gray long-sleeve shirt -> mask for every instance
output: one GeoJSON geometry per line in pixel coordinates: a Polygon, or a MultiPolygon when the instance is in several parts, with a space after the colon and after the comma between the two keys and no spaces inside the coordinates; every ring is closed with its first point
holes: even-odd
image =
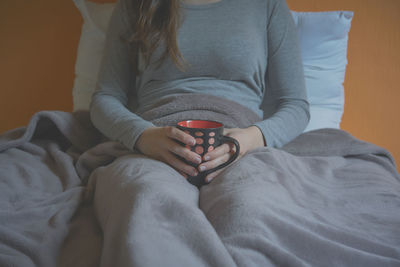
{"type": "MultiPolygon", "coordinates": [[[[261,116],[264,120],[254,124],[262,130],[267,146],[279,147],[290,141],[303,131],[309,120],[309,105],[307,101],[303,70],[298,44],[296,28],[285,0],[222,0],[212,3],[199,5],[181,4],[183,20],[178,32],[178,46],[188,65],[184,72],[178,69],[169,57],[158,69],[156,63],[145,67],[141,64],[142,71],[139,76],[134,73],[130,54],[132,50],[127,42],[122,41],[121,36],[129,36],[132,32],[130,26],[130,11],[129,0],[118,0],[109,25],[104,56],[98,79],[97,88],[93,96],[90,111],[93,124],[109,138],[120,142],[132,149],[141,133],[147,128],[155,125],[139,117],[136,113],[145,111],[162,98],[172,94],[187,93],[197,93],[214,95],[238,102],[261,116]],[[269,97],[277,100],[271,106],[270,101],[262,101],[269,97]]],[[[154,54],[151,61],[155,63],[163,51],[161,46],[154,54]]]]}

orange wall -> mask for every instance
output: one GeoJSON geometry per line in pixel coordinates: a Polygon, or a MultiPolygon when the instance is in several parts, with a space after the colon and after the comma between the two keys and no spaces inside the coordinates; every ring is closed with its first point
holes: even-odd
{"type": "MultiPolygon", "coordinates": [[[[26,124],[33,113],[42,110],[72,110],[72,91],[74,72],[74,65],[82,20],[71,0],[45,0],[27,1],[1,0],[0,5],[0,77],[1,81],[0,100],[0,132],[26,124]]],[[[341,127],[359,138],[387,148],[395,157],[400,166],[400,120],[396,117],[400,115],[400,107],[397,103],[400,98],[400,27],[400,0],[287,0],[291,9],[301,11],[351,10],[355,12],[349,42],[349,62],[345,84],[346,94],[345,111],[341,127]]],[[[99,0],[95,2],[114,2],[111,0],[99,0]]]]}

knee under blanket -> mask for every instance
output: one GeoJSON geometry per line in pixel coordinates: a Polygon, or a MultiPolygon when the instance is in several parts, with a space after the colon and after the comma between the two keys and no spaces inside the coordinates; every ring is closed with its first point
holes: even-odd
{"type": "MultiPolygon", "coordinates": [[[[258,262],[260,257],[273,266],[400,266],[400,179],[390,154],[384,149],[357,139],[342,130],[322,129],[303,134],[281,149],[261,148],[253,151],[231,166],[208,186],[203,187],[199,193],[199,206],[218,234],[225,237],[226,231],[235,230],[238,234],[229,239],[221,239],[229,253],[227,257],[239,266],[258,262]],[[263,206],[262,212],[254,218],[247,216],[260,211],[258,204],[263,206]],[[236,219],[227,225],[226,220],[236,219]]],[[[0,266],[98,266],[101,249],[102,233],[97,224],[90,203],[84,203],[84,196],[91,196],[91,190],[95,190],[95,179],[85,186],[93,171],[101,166],[107,166],[116,159],[131,153],[120,144],[107,140],[91,125],[88,112],[77,112],[43,111],[34,115],[27,127],[16,129],[0,136],[0,266]]],[[[228,127],[244,127],[258,119],[241,108],[218,110],[212,100],[209,105],[197,107],[189,116],[210,114],[215,121],[215,114],[224,114],[217,120],[225,120],[228,127]]],[[[155,108],[153,113],[142,115],[160,124],[182,119],[183,110],[174,113],[177,98],[168,100],[155,108]]],[[[197,258],[192,260],[199,266],[204,266],[205,258],[197,258]]],[[[185,242],[191,243],[191,236],[187,235],[185,242]]]]}

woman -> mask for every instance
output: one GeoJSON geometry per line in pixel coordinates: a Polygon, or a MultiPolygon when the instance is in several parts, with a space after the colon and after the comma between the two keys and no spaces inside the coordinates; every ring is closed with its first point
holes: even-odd
{"type": "MultiPolygon", "coordinates": [[[[208,216],[202,201],[202,194],[213,188],[214,182],[199,190],[185,181],[187,175],[195,176],[200,172],[208,170],[227,161],[232,153],[231,146],[224,144],[201,157],[175,141],[193,146],[194,138],[170,125],[157,124],[147,115],[174,96],[181,99],[198,99],[227,106],[233,105],[253,118],[239,127],[226,129],[226,133],[239,141],[243,160],[247,153],[261,147],[280,147],[300,134],[308,124],[309,114],[302,66],[295,27],[285,0],[191,0],[181,1],[119,0],[112,16],[107,37],[107,44],[98,81],[98,87],[93,97],[90,111],[93,124],[108,138],[123,143],[128,149],[139,152],[121,158],[105,168],[97,170],[94,174],[97,178],[95,202],[96,211],[104,233],[104,244],[102,258],[102,266],[119,266],[196,265],[193,261],[200,252],[192,243],[201,244],[207,264],[218,266],[249,265],[247,258],[235,254],[235,241],[230,245],[228,240],[236,230],[226,231],[218,228],[217,224],[222,227],[229,222],[214,221],[208,216]],[[173,205],[178,213],[149,218],[166,205],[173,205]],[[180,158],[199,164],[197,170],[180,158]],[[210,236],[205,235],[213,226],[216,233],[210,236]],[[192,225],[183,222],[181,218],[190,218],[192,225]],[[167,230],[163,225],[165,221],[171,222],[167,230]],[[177,236],[192,237],[183,240],[177,236]]],[[[207,183],[217,177],[221,184],[243,178],[233,175],[239,164],[232,164],[226,169],[210,173],[206,178],[207,183]]],[[[268,258],[264,255],[257,258],[258,264],[268,264],[268,258]]],[[[206,201],[211,201],[211,195],[205,196],[206,201]]],[[[198,116],[203,116],[202,111],[196,111],[198,116]]],[[[243,244],[244,236],[239,243],[243,244]]]]}

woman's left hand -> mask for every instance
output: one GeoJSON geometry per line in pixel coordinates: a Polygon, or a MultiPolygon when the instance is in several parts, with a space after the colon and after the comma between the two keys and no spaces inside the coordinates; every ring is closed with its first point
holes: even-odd
{"type": "MultiPolygon", "coordinates": [[[[247,128],[233,128],[224,130],[224,135],[226,135],[236,139],[240,145],[240,152],[237,160],[248,152],[259,147],[263,147],[265,145],[263,136],[259,128],[255,126],[251,126],[247,128]]],[[[235,146],[232,144],[228,144],[226,143],[219,146],[212,151],[207,153],[203,157],[203,162],[197,167],[200,172],[214,168],[228,161],[232,156],[235,152],[235,146]]],[[[217,176],[221,172],[225,169],[223,168],[207,175],[205,179],[206,182],[209,182],[217,176]]]]}

